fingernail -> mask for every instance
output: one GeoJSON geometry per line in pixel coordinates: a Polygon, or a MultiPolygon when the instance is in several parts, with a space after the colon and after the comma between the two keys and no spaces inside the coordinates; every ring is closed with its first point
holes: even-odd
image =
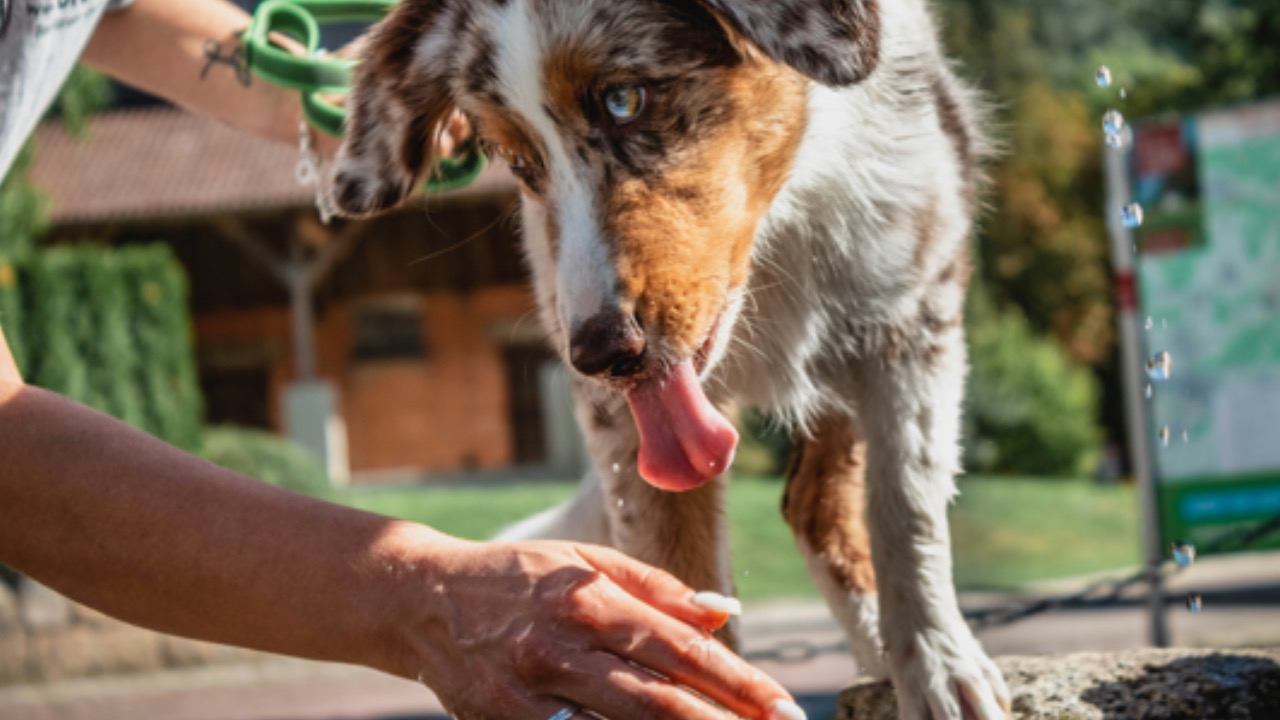
{"type": "Polygon", "coordinates": [[[791,701],[785,700],[776,700],[770,715],[771,720],[807,720],[807,716],[803,709],[791,701]]]}
{"type": "Polygon", "coordinates": [[[713,611],[722,612],[734,616],[742,615],[742,605],[738,599],[727,597],[715,592],[700,592],[693,595],[692,602],[696,605],[713,611]]]}

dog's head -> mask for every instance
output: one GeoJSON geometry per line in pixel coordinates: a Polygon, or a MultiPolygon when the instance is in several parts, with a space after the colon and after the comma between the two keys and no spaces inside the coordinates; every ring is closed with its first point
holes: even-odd
{"type": "Polygon", "coordinates": [[[788,176],[804,130],[809,81],[841,86],[861,81],[878,63],[879,33],[876,0],[404,0],[371,34],[350,100],[351,115],[335,172],[334,199],[344,213],[363,216],[390,208],[405,198],[430,168],[432,141],[455,109],[467,116],[489,152],[506,160],[523,187],[528,239],[542,298],[552,309],[560,348],[579,371],[626,392],[642,436],[641,472],[651,483],[669,489],[688,489],[726,470],[737,439],[732,428],[706,399],[699,380],[725,346],[745,287],[757,225],[788,176]]]}

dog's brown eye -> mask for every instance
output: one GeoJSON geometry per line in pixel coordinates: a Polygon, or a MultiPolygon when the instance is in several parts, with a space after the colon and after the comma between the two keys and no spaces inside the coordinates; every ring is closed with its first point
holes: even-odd
{"type": "Polygon", "coordinates": [[[646,93],[644,88],[630,85],[614,86],[605,91],[603,101],[606,110],[618,124],[627,124],[638,118],[645,108],[646,100],[646,93]]]}

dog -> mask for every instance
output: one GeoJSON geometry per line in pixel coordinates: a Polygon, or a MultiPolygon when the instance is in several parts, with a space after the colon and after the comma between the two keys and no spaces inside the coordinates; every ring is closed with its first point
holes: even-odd
{"type": "Polygon", "coordinates": [[[1011,702],[1002,678],[961,617],[953,587],[946,507],[957,491],[959,417],[967,362],[962,323],[972,221],[978,209],[984,141],[979,98],[954,75],[943,56],[925,0],[404,0],[370,34],[349,96],[350,118],[332,176],[333,200],[344,214],[364,217],[399,205],[432,167],[432,140],[455,111],[466,116],[489,154],[505,160],[521,186],[524,243],[544,328],[574,373],[575,406],[595,466],[575,500],[518,526],[509,535],[606,543],[673,573],[694,587],[732,594],[723,509],[726,478],[738,437],[724,412],[751,405],[795,430],[797,447],[785,486],[783,510],[813,579],[846,632],[862,673],[893,679],[903,720],[1006,718],[1011,702]]]}

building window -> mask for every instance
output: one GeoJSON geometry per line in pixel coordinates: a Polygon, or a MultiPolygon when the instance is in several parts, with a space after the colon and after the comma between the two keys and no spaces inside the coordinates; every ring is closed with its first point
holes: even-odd
{"type": "Polygon", "coordinates": [[[355,305],[353,316],[354,326],[354,345],[352,355],[354,361],[417,360],[425,359],[429,353],[423,332],[424,322],[422,299],[416,296],[398,296],[394,297],[362,300],[355,305]]]}

